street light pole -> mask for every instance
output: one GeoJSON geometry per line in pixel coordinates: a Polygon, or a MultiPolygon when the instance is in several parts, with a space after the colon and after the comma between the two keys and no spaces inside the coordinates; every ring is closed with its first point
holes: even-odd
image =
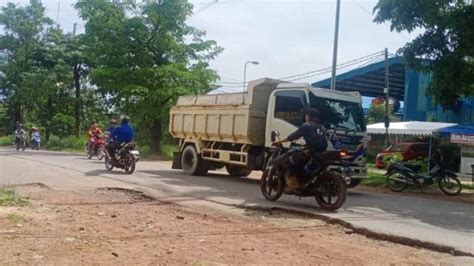
{"type": "Polygon", "coordinates": [[[389,49],[385,48],[385,86],[384,90],[385,96],[385,115],[384,124],[386,131],[386,147],[388,148],[390,144],[389,141],[389,131],[388,131],[390,123],[389,116],[389,73],[388,54],[388,50],[389,49]]]}
{"type": "Polygon", "coordinates": [[[337,62],[338,42],[339,23],[340,11],[340,0],[337,0],[336,12],[335,25],[335,33],[334,38],[333,55],[332,70],[331,81],[331,85],[330,89],[335,91],[336,87],[336,68],[337,62]]]}
{"type": "Polygon", "coordinates": [[[245,98],[246,86],[247,85],[246,82],[246,75],[247,65],[250,64],[257,65],[260,63],[257,61],[246,61],[244,65],[244,74],[243,91],[243,99],[242,104],[246,103],[245,102],[245,98]]]}

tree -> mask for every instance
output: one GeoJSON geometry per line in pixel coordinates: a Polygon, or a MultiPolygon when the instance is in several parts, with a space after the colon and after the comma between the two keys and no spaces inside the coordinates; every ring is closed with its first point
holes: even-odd
{"type": "Polygon", "coordinates": [[[46,31],[52,24],[52,20],[48,18],[44,15],[45,9],[39,0],[30,0],[29,5],[22,7],[9,3],[1,9],[0,16],[0,26],[3,27],[4,34],[0,36],[0,49],[3,53],[4,58],[1,62],[0,67],[0,95],[4,96],[3,103],[8,115],[12,118],[11,125],[15,121],[23,121],[25,111],[24,110],[31,99],[31,91],[22,89],[29,83],[29,79],[37,69],[38,63],[36,55],[40,46],[39,41],[46,33],[46,31]]]}
{"type": "Polygon", "coordinates": [[[89,44],[86,53],[93,60],[90,72],[90,81],[112,100],[112,108],[132,115],[132,119],[147,131],[150,138],[150,148],[152,152],[159,152],[163,128],[168,118],[169,109],[174,101],[179,95],[203,93],[213,88],[209,85],[217,79],[215,71],[209,69],[208,62],[223,50],[213,41],[203,40],[205,33],[186,24],[186,18],[192,13],[192,5],[185,0],[168,0],[140,5],[119,6],[104,0],[86,0],[77,2],[76,6],[82,19],[86,20],[84,40],[89,44]]]}
{"type": "MultiPolygon", "coordinates": [[[[372,104],[369,109],[368,111],[367,118],[367,123],[370,124],[384,122],[385,114],[385,106],[382,104],[376,105],[372,104]]],[[[398,117],[394,115],[390,106],[389,115],[389,119],[391,122],[400,121],[398,117]]]]}
{"type": "Polygon", "coordinates": [[[374,20],[377,23],[391,22],[391,30],[412,32],[417,29],[425,29],[423,33],[400,49],[407,61],[409,66],[421,71],[432,73],[432,80],[427,89],[427,93],[434,96],[435,101],[445,108],[452,108],[456,106],[460,97],[465,97],[474,95],[474,49],[474,6],[471,0],[434,0],[430,1],[422,0],[379,0],[374,9],[376,16],[374,20]]]}

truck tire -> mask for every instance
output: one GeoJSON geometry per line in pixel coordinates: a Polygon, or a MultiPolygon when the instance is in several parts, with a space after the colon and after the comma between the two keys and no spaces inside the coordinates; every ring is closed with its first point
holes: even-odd
{"type": "Polygon", "coordinates": [[[208,165],[201,159],[194,146],[190,145],[189,145],[184,148],[184,149],[182,153],[181,162],[184,173],[191,175],[206,175],[209,169],[208,165]]]}
{"type": "Polygon", "coordinates": [[[247,177],[251,172],[252,171],[244,167],[227,165],[226,168],[226,169],[230,176],[237,177],[247,177]]]}

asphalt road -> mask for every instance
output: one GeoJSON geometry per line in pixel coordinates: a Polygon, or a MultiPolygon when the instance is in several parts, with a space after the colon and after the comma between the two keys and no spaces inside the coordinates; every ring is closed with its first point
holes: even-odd
{"type": "Polygon", "coordinates": [[[350,223],[356,227],[365,228],[375,232],[419,240],[452,247],[465,252],[474,253],[474,206],[469,204],[397,195],[350,190],[345,206],[335,213],[328,213],[318,208],[314,198],[299,198],[291,196],[284,196],[277,202],[269,202],[264,199],[256,182],[245,178],[233,178],[217,173],[204,177],[195,177],[184,175],[180,171],[170,170],[170,163],[163,162],[140,161],[137,165],[137,171],[132,175],[126,175],[118,170],[110,173],[105,170],[103,162],[88,160],[84,156],[67,153],[39,151],[18,151],[2,148],[0,152],[0,185],[9,185],[31,183],[42,183],[52,188],[63,189],[78,189],[102,187],[126,187],[154,193],[169,201],[202,200],[223,205],[255,206],[268,207],[274,206],[314,213],[340,219],[350,223]]]}

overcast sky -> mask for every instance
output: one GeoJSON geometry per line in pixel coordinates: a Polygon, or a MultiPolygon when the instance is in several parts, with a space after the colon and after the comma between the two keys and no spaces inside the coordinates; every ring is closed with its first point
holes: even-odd
{"type": "MultiPolygon", "coordinates": [[[[261,63],[257,66],[249,65],[247,73],[248,80],[264,77],[284,77],[304,73],[331,66],[336,0],[218,0],[216,4],[209,5],[213,0],[190,0],[195,6],[195,14],[189,19],[189,23],[207,32],[207,37],[216,41],[226,50],[211,65],[219,72],[222,82],[242,82],[244,61],[255,60],[261,63]]],[[[377,1],[373,0],[342,0],[341,10],[338,63],[342,63],[380,51],[386,47],[393,53],[415,36],[407,33],[390,32],[389,25],[380,25],[373,23],[372,10],[377,1]]],[[[74,0],[43,0],[48,15],[59,22],[66,31],[72,31],[74,21],[78,23],[78,32],[84,31],[84,23],[77,17],[77,13],[72,7],[74,0]]],[[[300,81],[313,82],[328,77],[327,73],[323,75],[306,78],[300,81]]],[[[26,3],[26,0],[12,0],[16,3],[26,3]]],[[[0,5],[5,5],[8,1],[0,0],[0,5]]],[[[339,70],[340,74],[351,68],[339,70]]]]}

